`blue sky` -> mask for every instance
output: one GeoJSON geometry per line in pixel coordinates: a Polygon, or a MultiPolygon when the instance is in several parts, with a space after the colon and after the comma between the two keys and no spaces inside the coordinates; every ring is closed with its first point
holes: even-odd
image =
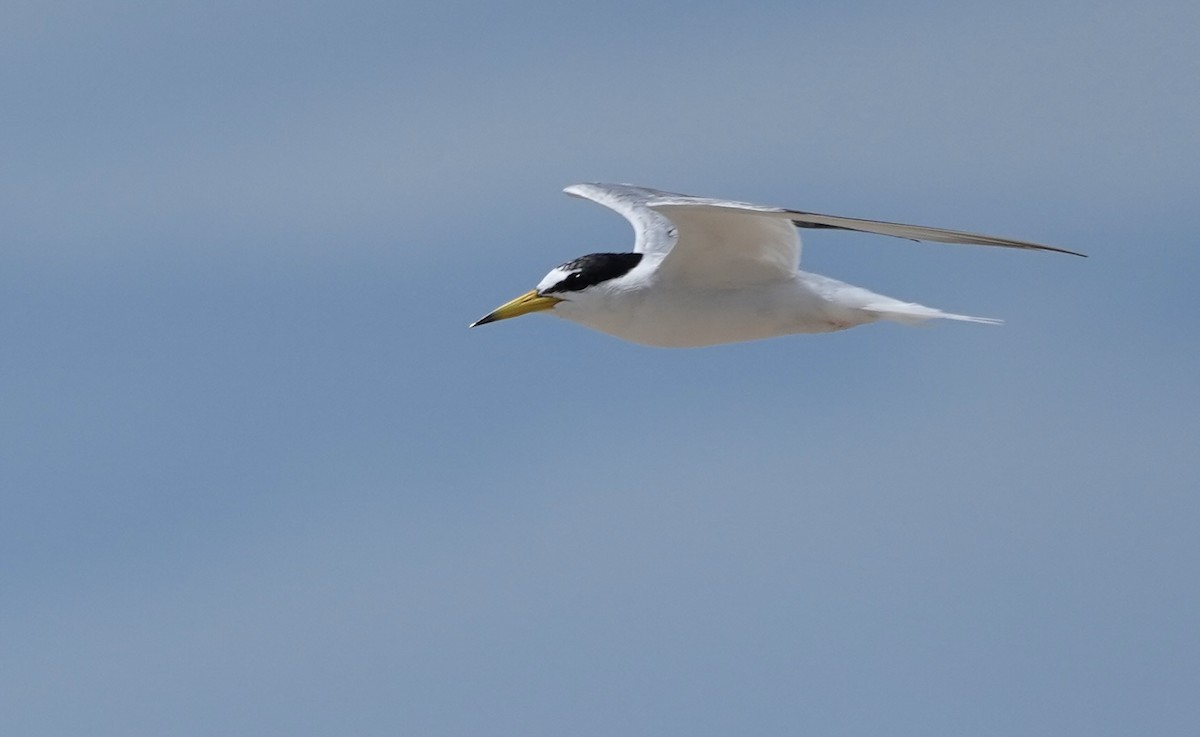
{"type": "Polygon", "coordinates": [[[1200,12],[1194,3],[812,4],[614,3],[158,3],[9,2],[0,29],[0,343],[0,730],[23,735],[255,735],[1194,734],[1200,728],[1199,355],[1196,345],[1200,162],[1200,12]],[[874,325],[839,334],[685,351],[643,349],[540,315],[468,332],[465,324],[536,283],[551,266],[587,252],[627,248],[631,233],[620,217],[557,193],[572,181],[626,181],[702,195],[1010,235],[1089,252],[1090,260],[819,232],[806,234],[806,268],[943,309],[1006,318],[1005,327],[874,325]]]}

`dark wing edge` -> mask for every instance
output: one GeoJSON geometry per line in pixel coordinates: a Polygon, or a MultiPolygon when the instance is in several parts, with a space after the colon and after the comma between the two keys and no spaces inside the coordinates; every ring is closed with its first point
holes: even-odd
{"type": "Polygon", "coordinates": [[[1086,254],[1058,247],[1027,241],[956,230],[872,220],[794,211],[783,211],[798,228],[810,228],[837,229],[898,237],[916,241],[929,241],[956,244],[1002,247],[1060,253],[1087,258],[1086,254]]]}

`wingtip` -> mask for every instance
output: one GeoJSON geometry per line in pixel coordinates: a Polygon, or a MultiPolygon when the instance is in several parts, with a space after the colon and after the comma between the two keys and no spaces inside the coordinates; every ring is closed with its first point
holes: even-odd
{"type": "Polygon", "coordinates": [[[1033,244],[1037,249],[1046,252],[1052,252],[1075,256],[1084,258],[1088,258],[1088,254],[1054,246],[1049,246],[1041,244],[1033,244]]]}

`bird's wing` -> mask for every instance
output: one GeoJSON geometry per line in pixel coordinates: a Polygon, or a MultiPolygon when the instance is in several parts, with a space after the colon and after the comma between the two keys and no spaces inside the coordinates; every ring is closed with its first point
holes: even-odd
{"type": "Polygon", "coordinates": [[[964,231],[822,214],[735,202],[676,195],[664,194],[648,204],[656,210],[664,213],[668,208],[676,210],[689,207],[714,209],[737,214],[748,214],[789,220],[798,228],[824,228],[856,231],[897,237],[918,241],[930,241],[946,243],[1003,247],[1056,252],[1085,257],[1082,253],[1028,241],[1005,238],[964,231]]]}
{"type": "Polygon", "coordinates": [[[615,211],[627,219],[635,230],[634,253],[667,253],[676,242],[675,227],[665,216],[649,208],[646,203],[672,194],[652,189],[628,185],[592,183],[569,185],[563,191],[569,195],[591,200],[615,211]]]}
{"type": "Polygon", "coordinates": [[[1083,256],[1076,252],[1036,243],[954,230],[829,215],[722,200],[695,197],[628,185],[582,184],[566,188],[569,194],[592,199],[619,212],[632,222],[637,233],[636,252],[667,253],[659,270],[661,276],[697,285],[728,286],[762,283],[790,278],[797,270],[801,244],[794,227],[840,229],[892,236],[913,240],[1051,251],[1083,256]]]}

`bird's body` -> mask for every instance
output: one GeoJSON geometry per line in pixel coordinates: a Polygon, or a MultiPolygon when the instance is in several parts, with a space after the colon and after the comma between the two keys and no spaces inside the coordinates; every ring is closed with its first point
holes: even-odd
{"type": "Polygon", "coordinates": [[[591,254],[553,269],[534,290],[505,305],[474,324],[480,324],[542,310],[629,341],[659,347],[694,347],[761,339],[790,334],[835,331],[883,319],[912,324],[935,318],[991,323],[997,320],[954,314],[881,295],[827,277],[798,270],[800,243],[796,227],[849,229],[915,239],[1055,251],[1064,249],[958,231],[848,218],[686,196],[626,185],[582,184],[566,188],[567,193],[597,201],[624,215],[633,225],[637,236],[633,253],[591,254]]]}
{"type": "Polygon", "coordinates": [[[586,302],[564,301],[556,306],[554,314],[594,329],[632,342],[659,347],[693,347],[754,340],[799,333],[818,333],[840,330],[880,319],[880,312],[862,309],[868,304],[882,306],[895,300],[816,274],[798,272],[792,279],[748,287],[683,287],[669,284],[657,285],[652,274],[618,291],[597,294],[586,302]]]}

